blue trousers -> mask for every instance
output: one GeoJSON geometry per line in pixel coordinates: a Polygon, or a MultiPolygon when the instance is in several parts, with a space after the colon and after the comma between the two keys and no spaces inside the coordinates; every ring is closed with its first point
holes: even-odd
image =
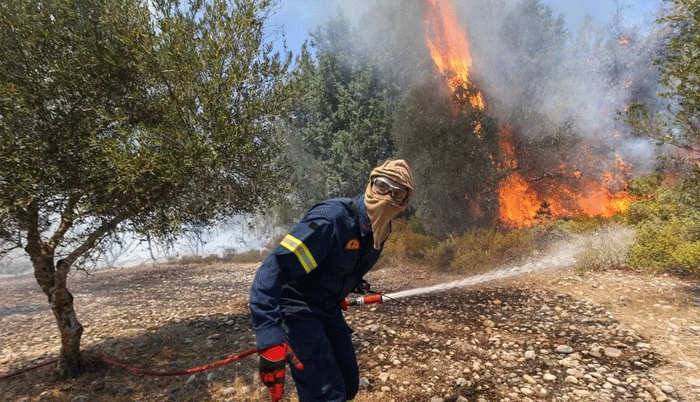
{"type": "Polygon", "coordinates": [[[353,399],[358,392],[359,384],[359,373],[356,356],[351,340],[350,331],[340,311],[332,317],[325,317],[307,313],[285,314],[283,327],[287,341],[304,366],[304,370],[297,370],[292,367],[291,371],[297,390],[299,402],[345,402],[353,399]]]}

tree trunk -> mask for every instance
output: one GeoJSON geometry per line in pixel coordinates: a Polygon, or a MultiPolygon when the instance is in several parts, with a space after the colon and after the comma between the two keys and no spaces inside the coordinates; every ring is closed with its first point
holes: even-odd
{"type": "Polygon", "coordinates": [[[58,367],[59,377],[64,378],[76,378],[84,372],[85,366],[80,349],[81,336],[83,331],[83,327],[77,319],[73,306],[73,295],[64,288],[55,290],[53,300],[50,300],[52,310],[56,319],[61,337],[61,349],[58,367]]]}
{"type": "Polygon", "coordinates": [[[39,258],[32,258],[36,280],[48,298],[49,304],[56,320],[61,337],[61,348],[58,366],[58,373],[60,378],[74,378],[80,376],[85,370],[85,363],[81,355],[80,344],[83,328],[77,318],[73,305],[73,297],[66,287],[66,278],[70,266],[63,260],[59,260],[54,268],[53,256],[46,256],[39,258]]]}

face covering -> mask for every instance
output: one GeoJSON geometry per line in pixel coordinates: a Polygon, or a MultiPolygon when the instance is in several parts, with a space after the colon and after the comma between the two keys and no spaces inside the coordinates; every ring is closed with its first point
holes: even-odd
{"type": "Polygon", "coordinates": [[[365,204],[373,232],[374,242],[374,249],[380,250],[382,244],[388,236],[390,231],[390,221],[400,212],[406,208],[413,192],[413,181],[411,172],[409,167],[404,160],[390,160],[372,170],[370,174],[370,181],[365,192],[365,204]],[[408,189],[408,196],[404,202],[400,204],[393,200],[390,193],[382,195],[375,192],[372,188],[372,182],[374,178],[380,176],[386,177],[395,183],[408,189]]]}

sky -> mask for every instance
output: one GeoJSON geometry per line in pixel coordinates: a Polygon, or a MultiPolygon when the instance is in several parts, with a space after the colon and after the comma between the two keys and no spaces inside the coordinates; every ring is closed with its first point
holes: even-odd
{"type": "MultiPolygon", "coordinates": [[[[608,0],[591,0],[587,1],[577,0],[562,1],[550,0],[546,0],[545,3],[549,4],[555,12],[563,14],[566,16],[567,23],[575,27],[580,23],[586,14],[601,18],[611,15],[615,9],[615,5],[614,1],[608,0]]],[[[625,22],[633,25],[641,23],[644,17],[647,17],[655,12],[661,2],[660,0],[626,0],[625,3],[628,7],[625,11],[625,22]]]]}
{"type": "Polygon", "coordinates": [[[308,33],[327,21],[331,17],[337,15],[340,10],[353,21],[357,21],[371,6],[373,2],[366,0],[281,0],[269,22],[273,26],[280,26],[284,30],[288,49],[297,54],[303,43],[308,37],[308,33]]]}
{"type": "MultiPolygon", "coordinates": [[[[297,54],[310,32],[333,16],[337,15],[340,9],[352,21],[358,21],[361,15],[371,8],[373,1],[369,0],[280,0],[276,10],[269,20],[270,26],[281,27],[284,32],[288,49],[297,54]]],[[[596,19],[602,21],[609,17],[615,9],[615,2],[611,0],[542,0],[551,7],[555,14],[564,14],[569,29],[574,33],[586,14],[590,14],[596,19]]],[[[662,0],[619,0],[628,6],[625,10],[625,23],[631,25],[638,25],[645,19],[651,19],[662,0]]],[[[457,2],[469,0],[454,0],[457,2]]]]}

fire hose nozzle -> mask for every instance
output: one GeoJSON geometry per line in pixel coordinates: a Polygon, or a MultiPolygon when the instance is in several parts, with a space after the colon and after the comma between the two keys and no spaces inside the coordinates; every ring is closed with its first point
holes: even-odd
{"type": "Polygon", "coordinates": [[[384,301],[383,296],[379,294],[374,294],[347,300],[343,300],[341,303],[341,307],[346,308],[349,306],[362,305],[367,304],[380,303],[384,301]]]}

